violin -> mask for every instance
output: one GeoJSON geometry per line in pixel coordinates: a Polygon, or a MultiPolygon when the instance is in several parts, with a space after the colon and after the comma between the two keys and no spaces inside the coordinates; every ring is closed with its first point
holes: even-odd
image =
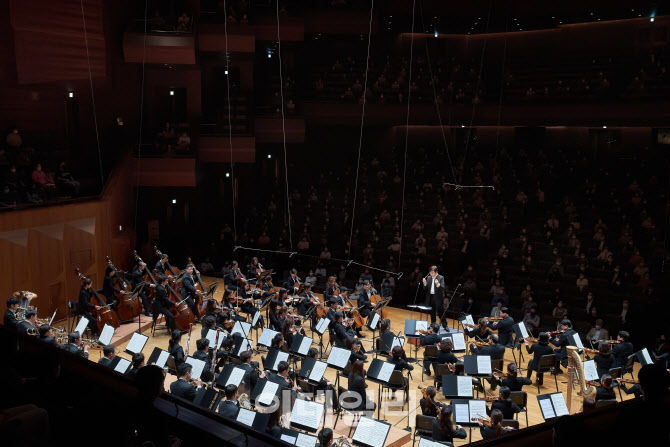
{"type": "Polygon", "coordinates": [[[639,380],[632,379],[616,378],[618,379],[614,379],[619,383],[638,384],[639,384],[639,380]]]}
{"type": "Polygon", "coordinates": [[[490,427],[492,426],[492,422],[489,419],[485,418],[474,417],[470,419],[473,422],[481,422],[483,426],[484,425],[490,427]]]}
{"type": "Polygon", "coordinates": [[[466,327],[473,329],[479,329],[480,327],[480,325],[472,325],[467,323],[463,323],[463,326],[466,327]]]}
{"type": "Polygon", "coordinates": [[[524,338],[524,342],[527,346],[530,343],[537,343],[538,341],[538,339],[533,337],[526,337],[528,338],[524,338]]]}
{"type": "Polygon", "coordinates": [[[497,379],[507,378],[508,376],[508,374],[500,371],[495,371],[491,373],[491,377],[495,377],[497,379]]]}
{"type": "Polygon", "coordinates": [[[501,317],[489,317],[488,320],[491,321],[500,321],[504,319],[501,317]]]}
{"type": "Polygon", "coordinates": [[[414,331],[417,332],[423,335],[429,335],[433,332],[429,330],[426,330],[418,329],[414,331]]]}
{"type": "Polygon", "coordinates": [[[482,398],[474,399],[475,400],[483,400],[488,403],[496,402],[501,400],[500,397],[488,396],[486,396],[482,398]]]}
{"type": "Polygon", "coordinates": [[[432,406],[433,406],[437,409],[439,408],[438,403],[440,406],[444,406],[444,404],[436,398],[430,398],[427,394],[426,388],[422,387],[424,386],[420,386],[418,387],[422,394],[424,399],[427,401],[429,400],[432,402],[432,406]]]}
{"type": "Polygon", "coordinates": [[[619,344],[622,342],[618,340],[607,340],[607,343],[610,344],[619,344]]]}
{"type": "Polygon", "coordinates": [[[474,341],[473,342],[476,346],[482,348],[480,347],[490,346],[490,343],[486,342],[482,342],[474,341]]]}
{"type": "Polygon", "coordinates": [[[595,354],[599,354],[599,350],[595,349],[583,348],[585,349],[583,349],[585,353],[595,355],[595,354]]]}
{"type": "Polygon", "coordinates": [[[555,337],[561,334],[565,333],[565,330],[559,330],[555,331],[552,331],[547,334],[551,337],[555,337]]]}

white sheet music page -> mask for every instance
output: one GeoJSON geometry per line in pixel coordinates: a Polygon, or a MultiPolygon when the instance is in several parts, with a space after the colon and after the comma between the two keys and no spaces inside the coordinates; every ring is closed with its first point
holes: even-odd
{"type": "Polygon", "coordinates": [[[452,336],[452,340],[454,345],[453,349],[457,351],[466,349],[466,345],[464,335],[464,333],[454,333],[452,336]]]}
{"type": "Polygon", "coordinates": [[[296,447],[315,447],[317,442],[317,438],[315,436],[311,436],[303,433],[299,433],[295,443],[296,447]]]}
{"type": "Polygon", "coordinates": [[[556,417],[556,415],[554,412],[552,404],[550,399],[542,399],[538,401],[543,414],[545,420],[550,419],[556,417]]]}
{"type": "Polygon", "coordinates": [[[594,360],[584,361],[583,364],[584,375],[585,380],[590,381],[595,381],[599,380],[596,366],[594,360]]]}
{"type": "Polygon", "coordinates": [[[267,381],[261,393],[257,398],[259,402],[265,405],[271,405],[274,398],[279,387],[279,384],[275,383],[276,382],[267,381]]]}
{"type": "Polygon", "coordinates": [[[434,442],[422,437],[419,441],[418,447],[441,447],[442,445],[436,442],[434,442]]]}
{"type": "Polygon", "coordinates": [[[575,346],[579,349],[584,349],[584,347],[578,334],[573,334],[575,335],[572,335],[573,346],[575,346]]]}
{"type": "Polygon", "coordinates": [[[307,355],[307,353],[312,344],[312,339],[308,337],[303,337],[301,343],[297,352],[302,355],[307,355]]]}
{"type": "Polygon", "coordinates": [[[265,329],[264,329],[260,336],[258,340],[257,345],[260,345],[268,347],[271,346],[272,340],[277,333],[278,335],[278,332],[267,328],[265,329]]]}
{"type": "Polygon", "coordinates": [[[83,337],[84,332],[89,323],[89,320],[85,317],[82,316],[80,320],[75,329],[76,332],[80,332],[78,333],[83,337]]]}
{"type": "Polygon", "coordinates": [[[246,371],[240,368],[236,367],[231,370],[230,376],[226,382],[226,386],[230,384],[233,384],[239,387],[240,382],[243,380],[246,371]]]}
{"type": "Polygon", "coordinates": [[[145,335],[134,332],[126,348],[129,352],[138,353],[142,352],[149,338],[145,335]]]}
{"type": "Polygon", "coordinates": [[[232,331],[231,330],[231,334],[238,333],[242,336],[246,338],[250,337],[251,325],[252,324],[244,322],[236,321],[232,331]]]}
{"type": "Polygon", "coordinates": [[[256,326],[257,323],[260,318],[261,314],[260,311],[256,311],[252,320],[251,326],[253,327],[256,326]]]}
{"type": "Polygon", "coordinates": [[[169,354],[167,351],[161,350],[161,352],[155,364],[160,368],[164,368],[166,363],[169,356],[169,354]]]}
{"type": "Polygon", "coordinates": [[[111,326],[107,324],[106,323],[98,339],[98,342],[104,346],[110,344],[112,339],[114,335],[114,328],[111,326]]]}
{"type": "Polygon", "coordinates": [[[322,378],[327,368],[327,364],[326,363],[321,361],[317,361],[314,365],[314,366],[309,376],[309,379],[316,382],[319,382],[322,378]]]}
{"type": "Polygon", "coordinates": [[[460,396],[468,397],[472,396],[472,378],[469,376],[456,376],[457,380],[457,395],[460,396]]]}
{"type": "Polygon", "coordinates": [[[522,335],[522,338],[527,339],[525,338],[529,338],[529,335],[525,326],[525,324],[521,323],[517,326],[519,326],[519,329],[522,335]]]}
{"type": "Polygon", "coordinates": [[[390,429],[390,426],[372,419],[366,417],[362,417],[354,433],[352,440],[359,442],[372,447],[383,447],[385,440],[390,429]]]}
{"type": "Polygon", "coordinates": [[[416,321],[415,325],[415,329],[418,331],[419,330],[428,330],[428,322],[426,321],[416,321]]]}
{"type": "Polygon", "coordinates": [[[281,351],[277,353],[277,355],[275,363],[273,367],[274,370],[277,370],[279,362],[284,361],[288,361],[289,355],[290,354],[282,351],[281,351]]]}
{"type": "Polygon", "coordinates": [[[562,393],[554,393],[550,395],[555,411],[555,414],[558,416],[569,415],[569,411],[566,404],[564,397],[562,393]]]}
{"type": "Polygon", "coordinates": [[[455,404],[454,406],[455,416],[454,421],[457,423],[466,423],[470,422],[469,419],[469,404],[455,404]]]}
{"type": "Polygon", "coordinates": [[[485,400],[469,400],[469,416],[472,423],[472,418],[479,418],[486,419],[487,415],[486,411],[487,409],[485,400]]]}
{"type": "Polygon", "coordinates": [[[252,349],[251,341],[248,339],[243,339],[241,343],[240,344],[240,348],[236,355],[238,355],[241,353],[252,349]]]}
{"type": "Polygon", "coordinates": [[[466,315],[465,318],[465,322],[470,325],[474,326],[475,324],[472,315],[466,315]]]}
{"type": "Polygon", "coordinates": [[[323,334],[324,334],[329,325],[330,321],[328,318],[323,317],[318,323],[316,327],[318,333],[323,334]]]}
{"type": "Polygon", "coordinates": [[[388,362],[384,362],[381,367],[380,370],[379,374],[377,378],[381,381],[386,382],[388,382],[394,369],[395,365],[393,364],[388,362]]]}
{"type": "Polygon", "coordinates": [[[375,330],[380,319],[380,317],[378,313],[375,313],[372,318],[372,319],[369,324],[369,327],[373,330],[375,330]]]}
{"type": "Polygon", "coordinates": [[[327,359],[327,364],[335,366],[339,368],[344,368],[347,364],[351,355],[350,351],[337,347],[333,347],[331,350],[327,359]]]}
{"type": "Polygon", "coordinates": [[[296,424],[314,429],[318,429],[320,425],[324,409],[324,405],[320,403],[301,399],[297,399],[291,412],[290,421],[292,424],[296,424]]]}
{"type": "Polygon", "coordinates": [[[478,355],[477,357],[476,355],[477,365],[477,370],[478,374],[491,374],[492,370],[491,363],[491,357],[489,356],[483,355],[485,356],[478,355]]]}
{"type": "Polygon", "coordinates": [[[205,366],[205,362],[204,361],[188,356],[184,362],[192,365],[192,379],[196,379],[200,378],[205,366]]]}
{"type": "Polygon", "coordinates": [[[647,363],[648,364],[652,364],[653,362],[650,356],[646,347],[641,350],[643,358],[644,358],[647,363]]]}
{"type": "Polygon", "coordinates": [[[128,360],[121,357],[119,361],[114,369],[117,372],[124,374],[130,365],[132,363],[128,360]]]}
{"type": "Polygon", "coordinates": [[[295,444],[297,438],[286,434],[282,434],[280,438],[281,440],[290,444],[295,444]]]}
{"type": "Polygon", "coordinates": [[[239,422],[250,427],[251,427],[254,421],[256,414],[256,412],[242,408],[240,408],[236,419],[239,422]]]}

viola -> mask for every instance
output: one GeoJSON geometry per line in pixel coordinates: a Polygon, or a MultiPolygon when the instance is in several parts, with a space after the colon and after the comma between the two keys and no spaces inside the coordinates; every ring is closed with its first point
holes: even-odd
{"type": "Polygon", "coordinates": [[[549,336],[551,337],[555,337],[559,335],[564,333],[566,331],[564,330],[556,330],[558,331],[553,331],[548,333],[549,336]]]}
{"type": "Polygon", "coordinates": [[[123,292],[114,292],[117,299],[117,310],[119,317],[122,321],[132,321],[135,317],[140,315],[142,305],[139,296],[135,295],[131,295],[132,287],[119,273],[108,256],[107,255],[106,259],[110,268],[114,270],[115,274],[113,277],[117,286],[123,292]]]}
{"type": "MultiPolygon", "coordinates": [[[[89,290],[91,303],[100,309],[93,309],[93,313],[96,318],[96,323],[100,334],[101,333],[106,323],[116,329],[119,327],[119,318],[116,312],[111,308],[111,304],[108,304],[105,299],[101,297],[92,285],[89,290]]],[[[87,279],[78,268],[75,269],[75,273],[82,281],[86,281],[87,279]]]]}

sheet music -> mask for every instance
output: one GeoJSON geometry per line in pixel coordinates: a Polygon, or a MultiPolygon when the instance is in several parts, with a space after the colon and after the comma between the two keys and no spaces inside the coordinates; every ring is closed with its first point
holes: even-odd
{"type": "Polygon", "coordinates": [[[195,379],[201,378],[200,377],[206,365],[204,361],[195,358],[188,356],[184,362],[192,365],[192,378],[195,379]]]}
{"type": "Polygon", "coordinates": [[[487,414],[486,409],[487,411],[486,402],[483,400],[469,400],[469,412],[470,422],[474,418],[486,418],[487,414]]]}
{"type": "Polygon", "coordinates": [[[157,360],[156,361],[155,365],[161,368],[164,368],[168,358],[169,358],[169,354],[167,351],[161,350],[161,352],[157,360]]]}
{"type": "Polygon", "coordinates": [[[522,336],[523,339],[529,338],[529,335],[525,326],[525,324],[521,323],[517,325],[518,326],[522,336]]]}
{"type": "Polygon", "coordinates": [[[566,404],[564,397],[562,393],[555,393],[550,395],[550,397],[554,407],[556,416],[569,415],[569,411],[566,404]]]}
{"type": "Polygon", "coordinates": [[[478,355],[480,356],[476,356],[477,364],[477,373],[480,374],[491,374],[492,370],[491,363],[491,357],[489,356],[483,355],[485,356],[478,355]]]}
{"type": "Polygon", "coordinates": [[[353,440],[372,447],[383,447],[385,441],[390,428],[390,426],[366,417],[362,417],[359,422],[353,436],[353,440]]]}
{"type": "Polygon", "coordinates": [[[339,368],[344,368],[347,364],[351,355],[351,351],[336,347],[333,347],[331,350],[329,355],[327,359],[327,364],[335,366],[339,368]]]}
{"type": "Polygon", "coordinates": [[[418,330],[428,330],[428,322],[426,321],[416,321],[415,324],[415,329],[418,330]]]}
{"type": "Polygon", "coordinates": [[[148,337],[142,334],[135,332],[133,335],[126,348],[127,351],[134,353],[138,353],[142,352],[148,340],[148,337]]]}
{"type": "Polygon", "coordinates": [[[106,323],[98,339],[98,343],[103,345],[104,346],[110,344],[112,339],[114,335],[114,331],[115,331],[113,327],[107,324],[106,323]]]}
{"type": "Polygon", "coordinates": [[[465,322],[470,325],[474,326],[475,324],[472,315],[466,315],[465,318],[465,322]]]}
{"type": "Polygon", "coordinates": [[[457,351],[462,350],[466,350],[466,345],[465,338],[463,333],[455,333],[452,335],[452,339],[454,346],[453,350],[457,351]]]}
{"type": "Polygon", "coordinates": [[[272,369],[277,370],[279,362],[284,361],[288,361],[289,355],[290,354],[282,351],[279,351],[277,354],[276,360],[274,365],[272,369]]]}
{"type": "Polygon", "coordinates": [[[278,332],[267,328],[263,330],[263,331],[257,342],[257,345],[260,345],[268,347],[271,346],[272,340],[277,333],[278,335],[278,332]]]}
{"type": "Polygon", "coordinates": [[[281,440],[290,444],[295,444],[297,438],[289,435],[283,434],[282,434],[280,438],[281,440]]]}
{"type": "Polygon", "coordinates": [[[327,364],[326,363],[321,361],[317,361],[314,365],[314,366],[309,376],[309,379],[316,382],[319,382],[322,378],[327,368],[327,364]]]}
{"type": "Polygon", "coordinates": [[[579,349],[584,349],[584,347],[578,334],[575,334],[571,336],[573,343],[574,347],[575,346],[579,349]]]}
{"type": "Polygon", "coordinates": [[[394,336],[393,342],[389,350],[390,352],[395,346],[399,346],[403,348],[405,339],[400,337],[396,337],[394,336]]]}
{"type": "Polygon", "coordinates": [[[312,344],[312,339],[308,337],[304,337],[301,341],[301,343],[297,352],[302,355],[307,355],[307,353],[312,344]]]}
{"type": "Polygon", "coordinates": [[[645,360],[647,363],[648,364],[652,364],[653,362],[650,356],[646,347],[639,352],[642,352],[642,355],[645,360]]]}
{"type": "Polygon", "coordinates": [[[234,326],[231,332],[231,334],[239,333],[242,337],[248,338],[250,334],[251,328],[251,324],[249,323],[244,322],[236,321],[234,326]]]}
{"type": "Polygon", "coordinates": [[[117,372],[124,374],[128,368],[131,364],[132,363],[128,360],[124,358],[120,358],[120,359],[115,368],[113,369],[117,372]]]}
{"type": "Polygon", "coordinates": [[[322,414],[323,416],[324,405],[320,403],[305,400],[301,399],[297,399],[295,402],[289,419],[292,424],[297,424],[317,430],[320,425],[322,414]]]}
{"type": "Polygon", "coordinates": [[[225,385],[233,384],[239,387],[240,383],[243,379],[246,371],[240,368],[236,367],[231,370],[231,371],[230,375],[225,385]]]}
{"type": "Polygon", "coordinates": [[[469,423],[469,404],[454,404],[454,410],[455,414],[454,421],[457,423],[469,423]]]}
{"type": "Polygon", "coordinates": [[[393,364],[388,362],[384,362],[381,366],[377,379],[383,382],[388,382],[394,369],[395,365],[393,364]]]}
{"type": "Polygon", "coordinates": [[[242,408],[240,408],[236,419],[239,422],[250,427],[251,427],[254,421],[256,414],[256,412],[242,408]]]}
{"type": "Polygon", "coordinates": [[[550,399],[540,399],[539,402],[545,420],[550,419],[556,417],[556,415],[554,412],[552,404],[550,399]]]}
{"type": "Polygon", "coordinates": [[[426,438],[421,437],[419,441],[418,447],[442,447],[443,445],[437,442],[431,441],[426,438]]]}
{"type": "Polygon", "coordinates": [[[472,396],[472,378],[468,376],[456,376],[457,380],[457,396],[465,396],[467,397],[472,396]]]}
{"type": "Polygon", "coordinates": [[[323,317],[318,323],[316,327],[316,329],[318,333],[323,335],[327,329],[329,325],[330,321],[328,318],[323,317]]]}
{"type": "Polygon", "coordinates": [[[89,320],[85,317],[81,316],[80,320],[75,329],[76,332],[83,336],[85,330],[89,323],[89,320]]]}
{"type": "Polygon", "coordinates": [[[251,350],[252,348],[251,341],[248,339],[243,339],[241,343],[240,342],[240,347],[238,351],[237,350],[237,355],[248,350],[251,350]]]}
{"type": "Polygon", "coordinates": [[[583,362],[584,379],[588,381],[595,381],[599,380],[596,366],[594,360],[591,360],[583,362]]]}
{"type": "Polygon", "coordinates": [[[370,319],[369,327],[373,330],[375,330],[377,327],[380,317],[378,313],[374,313],[374,314],[371,320],[370,319]]]}
{"type": "Polygon", "coordinates": [[[260,318],[261,314],[260,311],[256,311],[253,317],[251,325],[253,327],[255,327],[257,323],[260,318]]]}
{"type": "Polygon", "coordinates": [[[276,382],[267,381],[261,393],[257,398],[258,402],[259,402],[265,405],[271,405],[278,389],[279,389],[279,384],[275,383],[276,382]]]}
{"type": "Polygon", "coordinates": [[[217,350],[221,347],[223,341],[226,337],[226,335],[222,332],[220,332],[215,329],[209,329],[207,332],[206,337],[209,341],[209,344],[210,348],[214,348],[215,345],[217,350]],[[218,343],[216,340],[217,336],[217,332],[219,332],[218,337],[218,343]]]}
{"type": "Polygon", "coordinates": [[[317,442],[317,438],[303,433],[299,433],[297,439],[295,443],[296,447],[315,447],[317,442]]]}

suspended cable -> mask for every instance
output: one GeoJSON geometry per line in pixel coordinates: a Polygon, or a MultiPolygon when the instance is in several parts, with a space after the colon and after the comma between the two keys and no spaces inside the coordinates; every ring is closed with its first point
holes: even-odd
{"type": "MultiPolygon", "coordinates": [[[[232,131],[232,119],[231,121],[232,110],[230,98],[230,81],[228,41],[227,26],[227,19],[224,22],[225,45],[226,61],[226,78],[227,92],[228,112],[229,142],[230,160],[232,197],[233,223],[233,227],[234,243],[237,243],[236,211],[236,203],[235,205],[236,197],[235,184],[234,167],[233,154],[232,131]]],[[[224,0],[224,10],[227,11],[226,0],[224,0]]]]}

